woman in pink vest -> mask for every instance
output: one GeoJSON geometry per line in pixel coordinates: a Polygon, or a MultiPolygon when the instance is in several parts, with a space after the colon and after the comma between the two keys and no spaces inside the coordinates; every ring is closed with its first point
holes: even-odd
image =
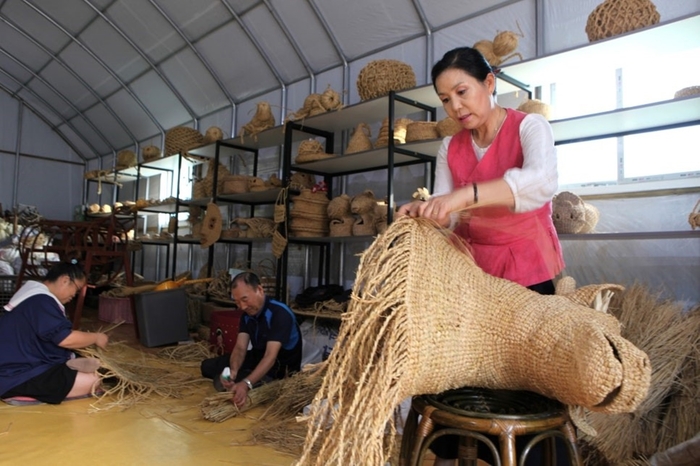
{"type": "MultiPolygon", "coordinates": [[[[429,201],[416,201],[401,207],[399,214],[430,218],[445,227],[449,227],[469,243],[476,263],[489,274],[510,280],[543,294],[554,294],[553,279],[564,267],[560,245],[551,217],[551,200],[558,187],[556,157],[552,129],[546,119],[538,114],[528,114],[498,106],[495,98],[496,78],[489,64],[477,50],[465,47],[448,51],[432,70],[433,85],[448,115],[460,124],[463,129],[452,137],[445,138],[437,156],[434,192],[429,201]]],[[[456,452],[456,448],[435,445],[436,465],[453,465],[456,452]]]]}

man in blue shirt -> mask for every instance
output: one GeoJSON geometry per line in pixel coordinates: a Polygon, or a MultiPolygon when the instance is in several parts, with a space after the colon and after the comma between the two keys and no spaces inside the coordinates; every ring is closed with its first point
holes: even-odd
{"type": "Polygon", "coordinates": [[[239,332],[233,351],[229,354],[204,360],[201,365],[202,376],[214,379],[214,385],[221,391],[228,390],[233,392],[233,402],[240,407],[245,402],[248,391],[256,384],[282,378],[300,370],[302,351],[302,338],[295,316],[288,306],[266,296],[258,276],[250,272],[236,274],[231,283],[231,295],[238,308],[243,312],[240,322],[239,332]],[[230,375],[223,378],[222,373],[227,366],[230,370],[230,375]]]}

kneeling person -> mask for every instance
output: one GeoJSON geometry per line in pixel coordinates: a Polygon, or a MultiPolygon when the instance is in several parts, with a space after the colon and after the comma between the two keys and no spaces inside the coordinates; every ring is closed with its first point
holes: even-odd
{"type": "Polygon", "coordinates": [[[214,380],[214,385],[219,391],[228,390],[234,392],[233,401],[239,407],[245,402],[247,393],[256,384],[282,378],[300,370],[302,351],[302,338],[295,316],[288,306],[266,296],[257,275],[249,272],[243,272],[234,277],[231,284],[231,295],[238,308],[243,311],[240,322],[239,333],[232,353],[204,360],[201,364],[201,371],[203,376],[214,380]],[[230,368],[230,380],[223,379],[222,372],[226,367],[230,368]]]}

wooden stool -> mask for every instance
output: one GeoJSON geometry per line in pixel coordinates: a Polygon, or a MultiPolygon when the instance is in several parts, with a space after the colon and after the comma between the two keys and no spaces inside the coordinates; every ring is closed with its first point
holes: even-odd
{"type": "Polygon", "coordinates": [[[415,396],[404,429],[401,447],[400,464],[404,466],[418,466],[423,464],[423,458],[429,446],[436,438],[446,435],[456,435],[460,437],[459,454],[460,466],[476,465],[478,443],[483,443],[490,449],[494,459],[494,466],[508,466],[523,465],[534,445],[544,440],[544,464],[556,466],[554,446],[555,437],[561,438],[566,445],[570,464],[576,466],[582,464],[576,441],[575,431],[565,408],[559,402],[531,392],[474,388],[465,387],[435,395],[415,396]],[[535,435],[524,448],[517,460],[515,441],[516,435],[535,435]],[[486,435],[498,436],[499,449],[486,435]],[[418,424],[418,415],[423,416],[418,424]]]}

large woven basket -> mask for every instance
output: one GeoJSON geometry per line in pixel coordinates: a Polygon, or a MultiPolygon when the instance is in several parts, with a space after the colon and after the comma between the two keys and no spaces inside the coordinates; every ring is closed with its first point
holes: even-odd
{"type": "Polygon", "coordinates": [[[660,16],[654,4],[649,0],[605,0],[592,11],[588,18],[585,30],[590,42],[612,37],[652,25],[660,22],[660,16]]]}
{"type": "Polygon", "coordinates": [[[298,154],[293,162],[298,163],[305,163],[328,158],[334,157],[334,154],[330,154],[325,152],[322,145],[318,140],[310,139],[301,142],[298,149],[298,154]]]}
{"type": "Polygon", "coordinates": [[[552,119],[551,118],[551,108],[548,104],[537,99],[527,99],[518,106],[517,110],[530,114],[533,113],[539,114],[543,116],[548,120],[552,119]]]}
{"type": "Polygon", "coordinates": [[[358,92],[362,101],[368,100],[387,95],[392,91],[398,91],[412,88],[416,86],[416,79],[415,74],[411,66],[401,61],[388,59],[370,61],[360,72],[357,79],[357,84],[358,92]]]}
{"type": "Polygon", "coordinates": [[[134,166],[138,164],[138,160],[136,154],[132,151],[127,149],[120,151],[117,155],[116,168],[121,169],[130,167],[134,166]]]}
{"type": "Polygon", "coordinates": [[[249,192],[249,176],[245,175],[226,175],[223,180],[222,194],[237,194],[249,192]]]}
{"type": "Polygon", "coordinates": [[[165,139],[165,156],[181,153],[186,154],[188,150],[201,146],[203,143],[204,137],[198,130],[187,127],[178,126],[167,131],[165,139]]]}
{"type": "Polygon", "coordinates": [[[327,217],[327,207],[330,201],[327,197],[325,192],[313,192],[308,189],[304,189],[299,196],[295,196],[291,198],[293,204],[289,214],[292,216],[299,217],[301,213],[312,215],[321,215],[327,217]]]}
{"type": "Polygon", "coordinates": [[[450,136],[452,136],[462,130],[462,128],[460,124],[450,117],[446,117],[438,122],[436,127],[439,137],[444,138],[450,136]]]}
{"type": "Polygon", "coordinates": [[[159,147],[152,145],[142,148],[142,158],[144,162],[149,162],[157,159],[161,157],[161,151],[159,147]]]}

